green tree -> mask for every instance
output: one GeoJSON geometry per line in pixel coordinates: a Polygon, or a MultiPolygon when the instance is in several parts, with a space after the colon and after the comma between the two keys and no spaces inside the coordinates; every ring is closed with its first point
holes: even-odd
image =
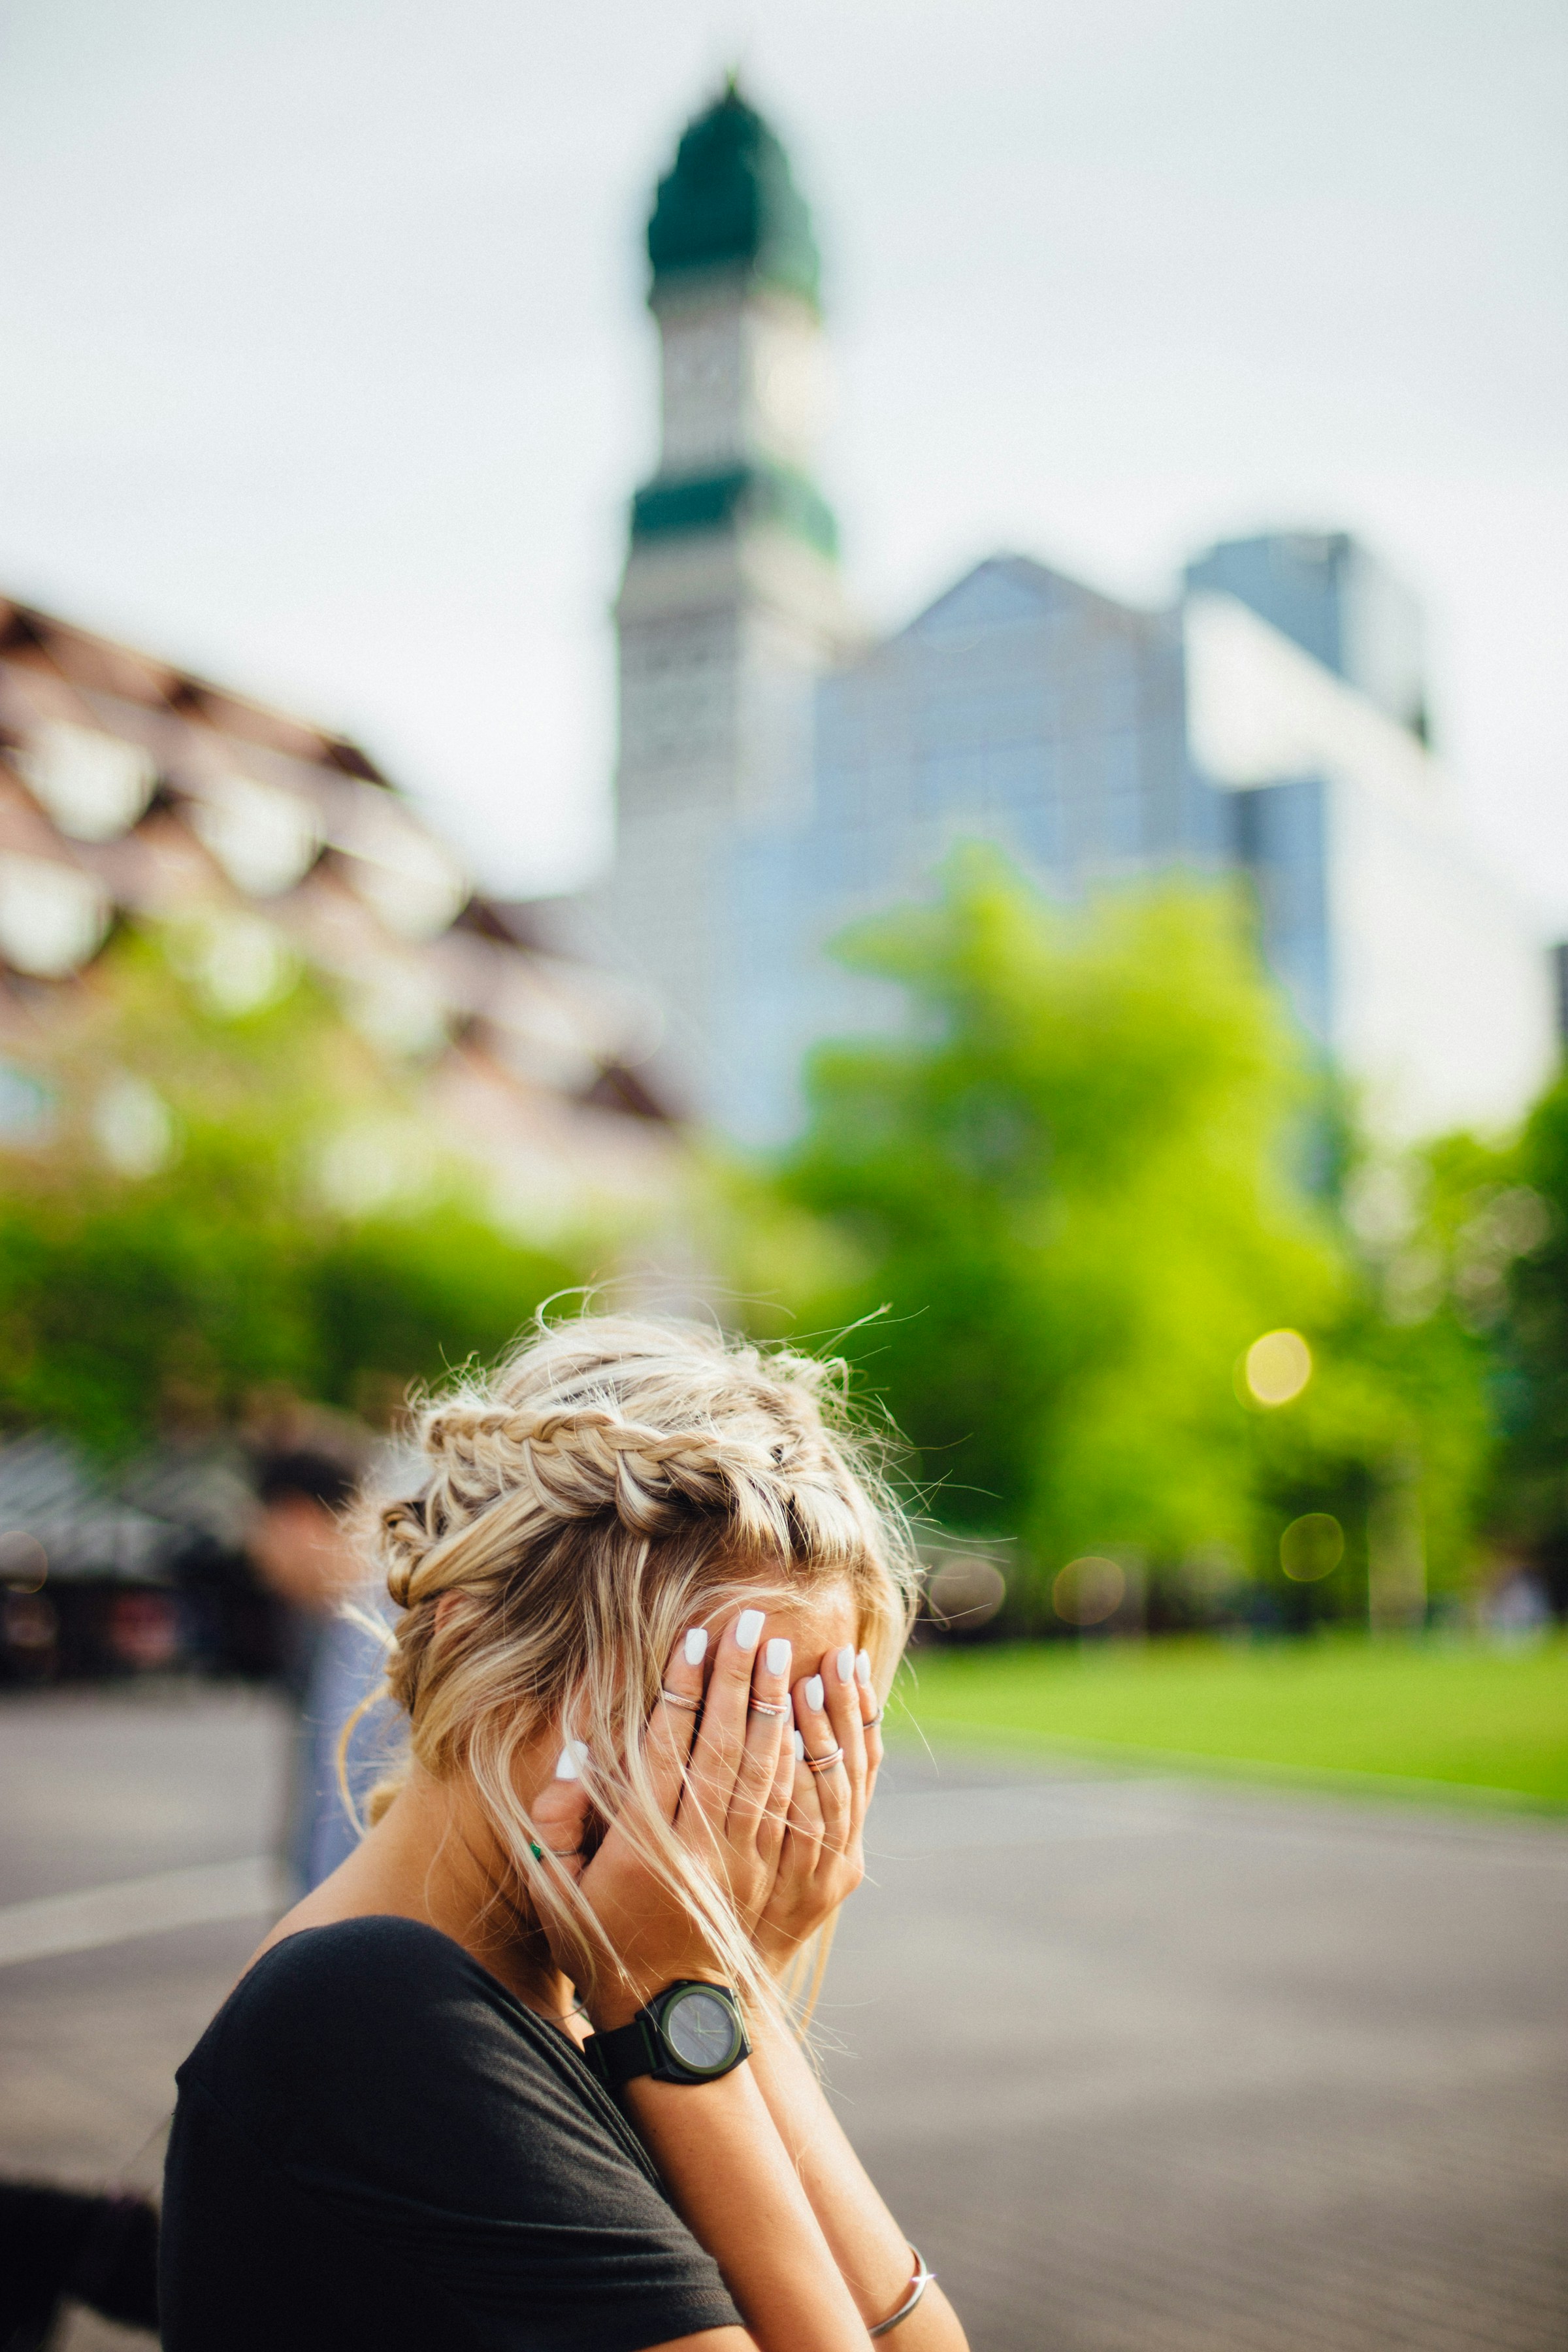
{"type": "MultiPolygon", "coordinates": [[[[809,1128],[779,1171],[775,1196],[790,1225],[782,1299],[807,1328],[853,1326],[846,1346],[918,1449],[918,1475],[944,1526],[1016,1538],[1037,1570],[1023,1608],[1040,1613],[1044,1577],[1084,1552],[1138,1556],[1170,1587],[1186,1564],[1237,1555],[1283,1589],[1278,1547],[1283,1525],[1310,1507],[1337,1512],[1353,1538],[1333,1591],[1364,1608],[1366,1523],[1384,1491],[1411,1485],[1443,1559],[1459,1561],[1487,1440],[1471,1366],[1384,1318],[1336,1209],[1342,1165],[1352,1151],[1260,970],[1243,908],[1228,892],[1173,887],[1110,898],[1071,917],[1054,910],[991,853],[971,850],[952,861],[935,905],[901,909],[856,931],[842,950],[858,969],[902,984],[911,1003],[904,1034],[821,1048],[808,1066],[809,1128]],[[1256,1409],[1237,1385],[1237,1365],[1255,1339],[1280,1326],[1306,1334],[1317,1361],[1301,1397],[1276,1412],[1256,1409]]],[[[743,1269],[753,1287],[770,1278],[765,1247],[743,1269]]]]}
{"type": "Polygon", "coordinates": [[[414,1096],[307,982],[241,1019],[216,1012],[180,974],[159,938],[129,938],[99,971],[74,1034],[53,1056],[56,1131],[49,1145],[0,1161],[0,1429],[45,1425],[73,1433],[103,1454],[129,1454],[167,1426],[220,1425],[240,1414],[256,1391],[277,1388],[379,1415],[412,1382],[434,1378],[471,1353],[493,1357],[546,1297],[581,1280],[589,1241],[536,1245],[496,1231],[460,1162],[426,1151],[414,1096]],[[345,1130],[416,1146],[421,1179],[371,1214],[349,1214],[322,1182],[324,1155],[345,1130]],[[142,1120],[141,1165],[116,1168],[93,1124],[106,1100],[142,1120]]]}
{"type": "Polygon", "coordinates": [[[1558,1610],[1568,1612],[1568,1076],[1560,1076],[1534,1108],[1515,1153],[1479,1172],[1493,1179],[1474,1192],[1461,1234],[1459,1274],[1473,1317],[1499,1321],[1497,1386],[1506,1433],[1495,1510],[1500,1531],[1529,1545],[1550,1583],[1558,1610]]]}

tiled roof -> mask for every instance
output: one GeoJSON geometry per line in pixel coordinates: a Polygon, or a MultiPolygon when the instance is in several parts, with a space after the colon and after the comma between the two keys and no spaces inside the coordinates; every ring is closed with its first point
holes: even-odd
{"type": "Polygon", "coordinates": [[[330,985],[347,1020],[389,1061],[423,1071],[433,1095],[467,1107],[455,1139],[489,1162],[515,1154],[518,1128],[549,1133],[559,1184],[578,1155],[588,1189],[616,1190],[613,1162],[635,1192],[645,1189],[664,1146],[662,1108],[629,1074],[657,1040],[656,1021],[645,1001],[622,983],[523,942],[476,889],[460,862],[365,753],[350,740],[23,604],[0,600],[0,1053],[22,1003],[47,1052],[49,1008],[83,986],[118,923],[184,921],[202,927],[213,992],[237,1011],[275,987],[278,972],[303,965],[330,985]]]}

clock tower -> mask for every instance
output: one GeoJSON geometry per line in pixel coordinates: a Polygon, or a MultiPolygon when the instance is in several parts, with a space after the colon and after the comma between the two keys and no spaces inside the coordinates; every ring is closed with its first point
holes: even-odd
{"type": "Polygon", "coordinates": [[[835,521],[812,477],[826,392],[817,257],[808,214],[776,136],[731,84],[686,131],[648,221],[649,299],[660,342],[661,441],[658,470],[633,498],[629,551],[617,604],[619,728],[616,864],[594,910],[599,948],[653,988],[666,1012],[663,1082],[688,1111],[725,1123],[734,1055],[746,1047],[731,1032],[736,987],[754,947],[738,901],[737,869],[746,841],[797,822],[810,808],[813,681],[860,644],[839,588],[835,521]]]}

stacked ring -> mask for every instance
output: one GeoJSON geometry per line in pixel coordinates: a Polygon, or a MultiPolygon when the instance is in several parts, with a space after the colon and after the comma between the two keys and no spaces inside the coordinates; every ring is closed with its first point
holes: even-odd
{"type": "Polygon", "coordinates": [[[803,1759],[810,1771],[819,1774],[826,1771],[842,1763],[845,1750],[839,1744],[826,1755],[820,1758],[814,1758],[808,1755],[803,1759]]]}
{"type": "Polygon", "coordinates": [[[692,1698],[675,1693],[661,1685],[659,1696],[665,1703],[691,1712],[697,1716],[703,1712],[703,1701],[700,1698],[692,1698]]]}
{"type": "Polygon", "coordinates": [[[790,1702],[775,1703],[752,1699],[749,1704],[749,1713],[773,1718],[788,1716],[792,1711],[790,1702]]]}

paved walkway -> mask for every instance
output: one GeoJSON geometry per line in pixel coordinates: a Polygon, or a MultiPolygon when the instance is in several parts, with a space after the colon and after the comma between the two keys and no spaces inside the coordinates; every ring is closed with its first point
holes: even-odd
{"type": "MultiPolygon", "coordinates": [[[[976,1761],[896,1764],[877,1811],[873,1881],[846,1913],[821,2016],[829,2078],[850,2129],[902,2220],[952,2290],[977,2352],[1553,2352],[1568,2341],[1568,1838],[1552,1826],[1282,1798],[1137,1776],[1048,1774],[976,1761]]],[[[252,1697],[128,1696],[15,1699],[0,1706],[0,2165],[95,2180],[125,2165],[151,2179],[171,2074],[257,1940],[259,1920],[234,1916],[265,1884],[247,1864],[266,1850],[278,1800],[279,1717],[252,1697]],[[158,1902],[188,1924],[148,1932],[158,1902]]],[[[68,2352],[146,2343],[79,2316],[68,2352]]]]}

